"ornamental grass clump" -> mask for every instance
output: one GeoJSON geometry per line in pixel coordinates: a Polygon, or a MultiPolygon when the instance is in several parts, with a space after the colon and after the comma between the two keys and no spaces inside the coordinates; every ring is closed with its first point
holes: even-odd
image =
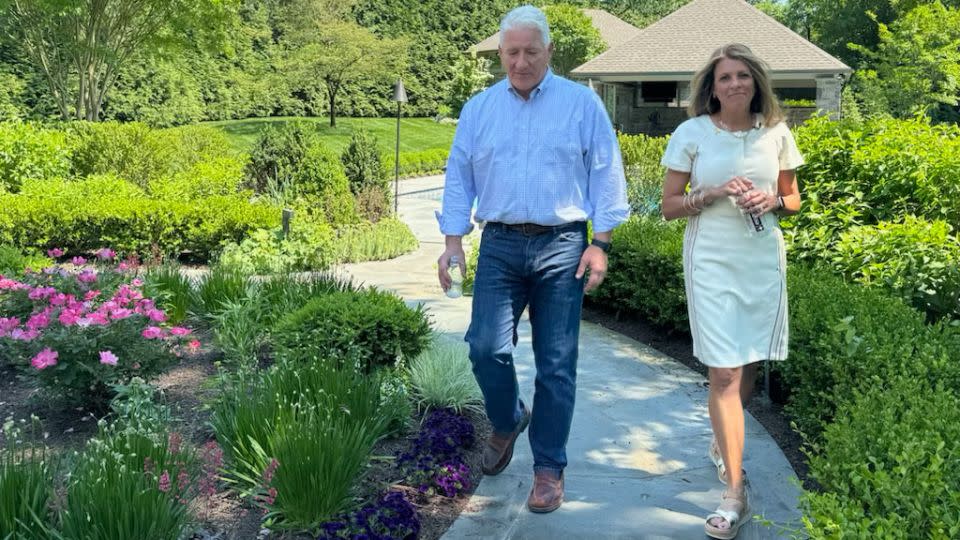
{"type": "Polygon", "coordinates": [[[113,394],[112,386],[136,376],[148,379],[158,374],[186,349],[191,329],[167,325],[167,314],[142,293],[142,280],[132,279],[116,268],[79,266],[87,264],[85,259],[76,256],[72,262],[80,268],[79,273],[59,267],[50,267],[37,274],[31,274],[22,281],[0,278],[0,341],[15,365],[37,379],[49,393],[70,403],[103,410],[113,394]]]}
{"type": "Polygon", "coordinates": [[[439,409],[430,412],[422,424],[420,432],[410,449],[397,455],[397,466],[406,483],[416,488],[421,494],[428,495],[440,494],[452,498],[470,488],[469,478],[470,470],[464,461],[463,449],[472,446],[475,440],[475,430],[473,424],[466,418],[446,409],[439,409]]]}
{"type": "Polygon", "coordinates": [[[410,382],[415,397],[420,407],[426,410],[448,408],[460,414],[465,410],[482,411],[482,394],[476,382],[466,348],[462,345],[444,340],[437,340],[426,350],[410,363],[410,382]]]}
{"type": "MultiPolygon", "coordinates": [[[[35,438],[25,437],[23,427],[18,425],[11,418],[3,424],[2,437],[5,446],[0,452],[0,531],[5,539],[36,540],[50,538],[53,521],[49,506],[53,491],[53,466],[44,446],[38,443],[35,438]]],[[[39,421],[35,416],[33,420],[34,434],[39,432],[38,425],[39,421]]]]}
{"type": "Polygon", "coordinates": [[[334,362],[318,362],[311,365],[280,363],[261,374],[245,374],[225,379],[220,398],[213,406],[212,426],[227,455],[225,478],[235,491],[263,507],[268,525],[275,529],[318,530],[320,524],[348,509],[374,443],[387,433],[390,417],[380,402],[380,376],[366,376],[353,369],[338,370],[333,367],[334,362]]]}
{"type": "Polygon", "coordinates": [[[69,478],[61,515],[61,534],[64,539],[128,540],[134,538],[180,540],[188,531],[193,518],[191,503],[199,496],[211,496],[216,490],[216,474],[222,463],[216,443],[208,443],[200,454],[186,446],[178,433],[160,434],[144,433],[131,429],[118,430],[102,421],[100,434],[89,442],[83,453],[76,456],[76,464],[69,478]]]}

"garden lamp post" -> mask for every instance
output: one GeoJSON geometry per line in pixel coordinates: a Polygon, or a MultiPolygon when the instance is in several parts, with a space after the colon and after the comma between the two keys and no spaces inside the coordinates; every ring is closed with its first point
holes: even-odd
{"type": "Polygon", "coordinates": [[[397,102],[396,142],[395,153],[395,187],[394,206],[395,216],[398,211],[399,177],[399,157],[400,135],[400,127],[401,107],[402,103],[406,103],[408,100],[402,79],[398,79],[394,86],[393,101],[397,102]]]}

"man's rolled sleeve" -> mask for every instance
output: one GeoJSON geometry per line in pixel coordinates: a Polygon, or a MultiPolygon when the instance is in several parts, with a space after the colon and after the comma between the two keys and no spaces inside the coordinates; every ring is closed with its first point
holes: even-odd
{"type": "Polygon", "coordinates": [[[458,124],[448,159],[442,203],[442,213],[437,215],[441,233],[450,236],[462,236],[467,234],[472,230],[471,217],[471,211],[476,192],[471,163],[471,141],[473,137],[468,111],[465,106],[458,124]]]}
{"type": "Polygon", "coordinates": [[[594,96],[589,108],[591,112],[588,116],[590,146],[587,154],[588,178],[588,196],[593,212],[591,217],[594,232],[609,232],[629,217],[630,210],[626,194],[626,183],[619,144],[609,119],[598,97],[594,96]]]}

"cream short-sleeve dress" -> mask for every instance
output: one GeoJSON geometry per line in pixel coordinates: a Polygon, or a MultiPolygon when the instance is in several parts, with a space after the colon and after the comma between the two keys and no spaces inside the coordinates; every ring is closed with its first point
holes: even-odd
{"type": "MultiPolygon", "coordinates": [[[[784,240],[775,213],[762,215],[764,232],[749,233],[747,219],[730,200],[724,197],[688,219],[684,238],[683,264],[694,355],[704,364],[713,367],[736,367],[763,360],[783,360],[788,356],[788,330],[784,240]]],[[[669,169],[690,173],[691,188],[719,186],[737,175],[749,178],[757,189],[776,194],[779,171],[795,169],[804,163],[790,131],[784,123],[769,127],[761,126],[759,116],[753,129],[742,132],[731,132],[718,128],[706,114],[686,121],[676,129],[669,142],[661,163],[669,169]]]]}

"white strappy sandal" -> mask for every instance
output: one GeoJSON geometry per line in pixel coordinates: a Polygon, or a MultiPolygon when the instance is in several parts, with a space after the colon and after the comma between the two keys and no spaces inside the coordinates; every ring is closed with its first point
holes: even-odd
{"type": "Polygon", "coordinates": [[[713,462],[717,469],[717,473],[718,479],[722,484],[726,485],[727,482],[726,477],[726,469],[718,445],[717,439],[714,437],[711,441],[708,451],[708,457],[713,462]]]}
{"type": "Polygon", "coordinates": [[[728,496],[727,490],[723,493],[721,503],[715,512],[707,516],[705,523],[705,532],[708,537],[721,540],[730,540],[735,539],[741,526],[750,519],[748,496],[745,488],[741,499],[734,496],[728,496]],[[722,519],[730,526],[723,529],[711,524],[711,520],[722,519]]]}

